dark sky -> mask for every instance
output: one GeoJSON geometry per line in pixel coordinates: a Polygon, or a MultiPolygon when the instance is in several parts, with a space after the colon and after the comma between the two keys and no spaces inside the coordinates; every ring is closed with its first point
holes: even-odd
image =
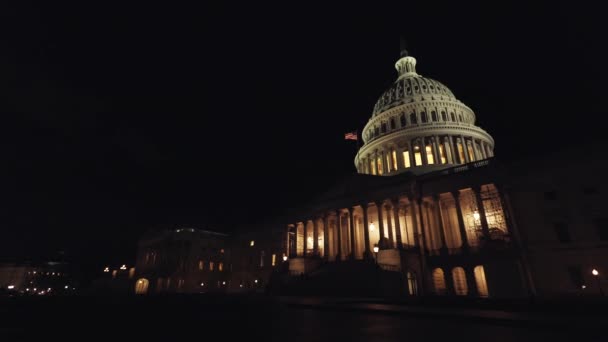
{"type": "Polygon", "coordinates": [[[245,6],[235,4],[186,6],[167,1],[130,4],[126,2],[84,1],[69,3],[19,1],[0,5],[0,62],[1,156],[0,257],[36,257],[64,250],[76,263],[132,262],[136,238],[153,224],[186,223],[228,231],[238,224],[261,220],[308,199],[353,171],[354,145],[343,140],[343,133],[364,127],[379,94],[395,80],[400,35],[407,39],[410,53],[418,59],[418,73],[441,81],[477,113],[478,124],[495,137],[497,156],[507,159],[605,135],[606,118],[601,96],[606,90],[603,45],[605,32],[597,8],[556,1],[532,5],[524,2],[501,6],[492,1],[468,5],[453,1],[443,4],[428,1],[378,6],[268,6],[255,2],[245,6]]]}

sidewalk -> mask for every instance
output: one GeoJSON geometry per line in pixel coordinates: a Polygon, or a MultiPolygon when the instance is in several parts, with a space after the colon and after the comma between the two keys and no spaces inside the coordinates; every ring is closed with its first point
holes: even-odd
{"type": "Polygon", "coordinates": [[[399,303],[393,304],[380,302],[382,300],[371,298],[327,298],[305,297],[278,297],[280,302],[292,307],[298,307],[325,310],[371,312],[371,313],[403,315],[421,317],[431,317],[474,320],[495,323],[510,323],[548,327],[582,327],[594,329],[603,328],[608,321],[608,316],[596,315],[588,316],[570,315],[561,313],[543,312],[520,312],[501,310],[471,308],[426,306],[422,304],[413,304],[399,303]]]}

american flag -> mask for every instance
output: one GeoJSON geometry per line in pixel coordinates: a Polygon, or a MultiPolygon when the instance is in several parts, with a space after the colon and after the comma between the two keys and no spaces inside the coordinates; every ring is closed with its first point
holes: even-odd
{"type": "Polygon", "coordinates": [[[352,132],[346,133],[344,138],[346,139],[344,140],[358,140],[357,133],[358,132],[354,131],[352,132]]]}

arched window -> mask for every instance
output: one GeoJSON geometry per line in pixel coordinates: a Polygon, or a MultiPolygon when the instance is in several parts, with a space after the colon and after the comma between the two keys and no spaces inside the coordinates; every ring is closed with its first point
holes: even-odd
{"type": "Polygon", "coordinates": [[[382,123],[381,124],[381,132],[384,133],[387,131],[387,126],[385,122],[384,122],[382,123]]]}
{"type": "Polygon", "coordinates": [[[422,111],[423,112],[420,112],[421,123],[427,123],[428,121],[428,119],[426,115],[426,112],[422,111]]]}
{"type": "Polygon", "coordinates": [[[447,116],[444,110],[443,112],[442,110],[441,115],[443,121],[447,121],[447,116]]]}
{"type": "Polygon", "coordinates": [[[450,114],[451,118],[452,119],[450,120],[455,122],[456,121],[455,116],[455,115],[452,111],[450,114]]]}
{"type": "Polygon", "coordinates": [[[396,119],[392,118],[390,120],[390,129],[392,130],[396,128],[395,120],[396,119]]]}
{"type": "Polygon", "coordinates": [[[406,118],[405,114],[402,114],[400,117],[400,121],[401,127],[405,127],[406,125],[406,118]]]}
{"type": "Polygon", "coordinates": [[[412,296],[416,296],[417,294],[417,283],[415,274],[412,272],[408,271],[406,277],[407,275],[408,294],[412,296]]]}
{"type": "Polygon", "coordinates": [[[468,289],[465,271],[462,267],[456,267],[452,269],[452,274],[454,286],[454,288],[456,295],[458,295],[463,296],[468,294],[468,289]]]}
{"type": "Polygon", "coordinates": [[[415,113],[411,113],[410,116],[410,123],[413,124],[417,124],[417,118],[415,113]]]}
{"type": "Polygon", "coordinates": [[[474,274],[477,287],[478,293],[480,297],[487,297],[489,296],[484,269],[483,265],[479,265],[474,268],[474,274]]]}
{"type": "Polygon", "coordinates": [[[376,138],[379,134],[379,127],[374,127],[374,135],[376,138]]]}
{"type": "Polygon", "coordinates": [[[434,111],[432,111],[431,114],[431,118],[433,122],[437,122],[438,120],[437,113],[434,111]]]}
{"type": "Polygon", "coordinates": [[[441,268],[438,268],[434,269],[432,274],[435,293],[439,295],[443,295],[447,292],[444,274],[443,270],[441,268]]]}
{"type": "Polygon", "coordinates": [[[462,122],[463,122],[463,117],[461,113],[459,116],[459,121],[462,122]]]}
{"type": "Polygon", "coordinates": [[[149,283],[148,279],[143,278],[138,279],[135,286],[135,294],[147,294],[149,283]]]}

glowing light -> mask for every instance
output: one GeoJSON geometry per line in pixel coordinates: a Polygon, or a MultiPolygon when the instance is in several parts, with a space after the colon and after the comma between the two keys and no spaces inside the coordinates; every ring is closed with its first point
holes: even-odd
{"type": "Polygon", "coordinates": [[[123,264],[120,268],[122,270],[126,270],[127,267],[125,267],[127,266],[123,264]]]}
{"type": "Polygon", "coordinates": [[[372,223],[370,223],[369,228],[371,232],[372,230],[372,233],[375,229],[375,225],[372,223]]]}
{"type": "Polygon", "coordinates": [[[143,280],[139,280],[138,283],[141,283],[139,284],[143,283],[143,280]]]}
{"type": "Polygon", "coordinates": [[[37,288],[34,288],[33,291],[37,291],[37,288]]]}
{"type": "Polygon", "coordinates": [[[63,287],[66,289],[68,289],[70,287],[67,285],[63,287]]]}
{"type": "Polygon", "coordinates": [[[224,281],[223,280],[222,285],[225,285],[227,283],[224,281]]]}
{"type": "Polygon", "coordinates": [[[108,273],[110,271],[109,268],[110,267],[105,267],[103,271],[103,272],[108,273]]]}
{"type": "Polygon", "coordinates": [[[241,283],[240,285],[239,285],[241,289],[243,286],[241,283]]]}
{"type": "Polygon", "coordinates": [[[378,246],[374,246],[373,249],[374,253],[378,253],[379,249],[379,247],[378,246]]]}
{"type": "Polygon", "coordinates": [[[26,288],[26,291],[29,292],[31,290],[28,288],[26,288]]]}
{"type": "Polygon", "coordinates": [[[288,258],[285,254],[283,257],[283,261],[287,261],[288,258]]]}
{"type": "Polygon", "coordinates": [[[582,285],[581,287],[582,289],[586,289],[586,285],[582,285]]]}
{"type": "Polygon", "coordinates": [[[598,276],[599,274],[599,273],[595,268],[594,270],[593,268],[592,273],[594,276],[598,276]]]}
{"type": "Polygon", "coordinates": [[[474,211],[473,216],[475,220],[479,220],[480,218],[480,216],[478,212],[476,211],[474,211]]]}
{"type": "Polygon", "coordinates": [[[258,283],[258,280],[256,279],[255,278],[254,283],[258,283]]]}
{"type": "Polygon", "coordinates": [[[10,289],[14,289],[14,285],[8,285],[8,287],[6,288],[10,289]]]}
{"type": "Polygon", "coordinates": [[[204,283],[201,283],[200,286],[203,287],[204,285],[204,283]]]}
{"type": "Polygon", "coordinates": [[[254,246],[255,242],[256,241],[252,240],[250,242],[250,246],[254,246]]]}
{"type": "Polygon", "coordinates": [[[312,237],[309,237],[307,238],[308,244],[313,244],[313,238],[312,237]]]}
{"type": "Polygon", "coordinates": [[[55,272],[52,272],[53,277],[55,274],[55,272]]]}

